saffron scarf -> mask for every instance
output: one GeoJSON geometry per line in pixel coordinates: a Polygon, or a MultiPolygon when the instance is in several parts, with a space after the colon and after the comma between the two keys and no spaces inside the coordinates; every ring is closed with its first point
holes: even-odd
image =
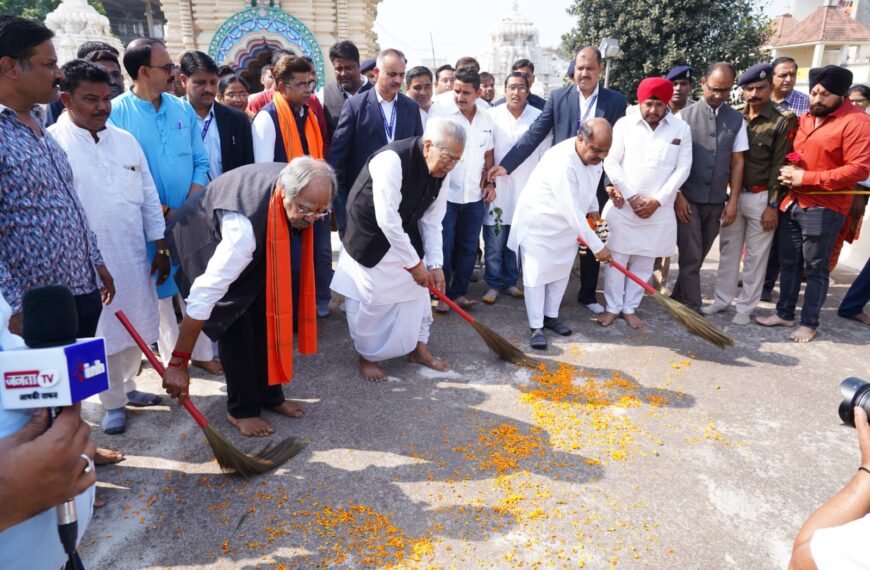
{"type": "MultiPolygon", "coordinates": [[[[283,205],[283,193],[276,187],[269,205],[266,242],[267,254],[266,277],[266,313],[268,382],[270,386],[288,383],[293,375],[293,293],[291,267],[291,240],[290,227],[283,205]]],[[[298,307],[298,349],[301,354],[314,354],[317,350],[317,337],[313,247],[313,226],[302,230],[302,242],[300,250],[300,289],[298,307]]]]}
{"type": "MultiPolygon", "coordinates": [[[[277,112],[278,122],[281,133],[288,162],[290,162],[295,158],[304,155],[303,149],[296,122],[293,109],[281,93],[276,90],[273,97],[273,102],[277,112]]],[[[304,130],[310,157],[323,160],[323,140],[318,123],[313,113],[308,110],[304,130]]]]}

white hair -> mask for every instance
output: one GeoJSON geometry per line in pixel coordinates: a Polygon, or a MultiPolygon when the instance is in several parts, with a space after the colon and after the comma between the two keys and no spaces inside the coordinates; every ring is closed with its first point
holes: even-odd
{"type": "Polygon", "coordinates": [[[336,175],[330,165],[324,161],[305,156],[301,156],[294,159],[279,173],[277,184],[282,188],[284,201],[289,201],[293,199],[314,179],[327,179],[330,183],[330,199],[334,197],[337,187],[336,175]]]}
{"type": "Polygon", "coordinates": [[[407,60],[404,54],[399,50],[391,48],[387,48],[379,52],[376,58],[376,67],[379,69],[383,69],[384,64],[386,56],[394,56],[402,59],[405,64],[407,64],[407,60]]]}
{"type": "Polygon", "coordinates": [[[437,147],[441,148],[450,140],[459,143],[464,147],[466,143],[466,132],[462,125],[451,119],[443,117],[434,117],[427,120],[425,131],[423,135],[423,140],[429,140],[437,147]]]}

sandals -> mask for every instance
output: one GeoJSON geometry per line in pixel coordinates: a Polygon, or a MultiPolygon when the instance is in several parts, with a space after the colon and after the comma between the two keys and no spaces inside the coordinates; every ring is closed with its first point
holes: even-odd
{"type": "Polygon", "coordinates": [[[572,330],[556,318],[545,317],[544,322],[544,328],[552,330],[558,334],[564,336],[568,336],[572,334],[572,330]]]}
{"type": "Polygon", "coordinates": [[[532,329],[532,332],[530,340],[530,345],[533,349],[542,350],[546,350],[547,346],[547,340],[543,330],[544,329],[532,329]]]}

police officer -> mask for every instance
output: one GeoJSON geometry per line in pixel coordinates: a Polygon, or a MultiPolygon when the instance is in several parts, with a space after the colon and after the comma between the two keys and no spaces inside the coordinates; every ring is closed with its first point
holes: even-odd
{"type": "Polygon", "coordinates": [[[778,204],[785,190],[778,179],[779,169],[785,162],[785,155],[791,151],[797,120],[792,112],[777,106],[771,101],[773,68],[771,64],[763,63],[754,66],[745,71],[738,81],[745,102],[741,109],[747,124],[749,148],[745,156],[743,188],[740,194],[736,219],[732,224],[722,227],[720,234],[720,261],[717,274],[714,303],[702,309],[703,313],[710,315],[725,309],[737,297],[737,313],[733,320],[734,325],[747,325],[750,321],[750,315],[760,299],[769,255],[777,223],[778,204]],[[745,243],[745,253],[743,264],[743,285],[738,298],[740,258],[745,243]]]}
{"type": "MultiPolygon", "coordinates": [[[[686,107],[695,103],[691,96],[694,86],[695,71],[692,66],[676,66],[667,73],[666,78],[674,85],[674,91],[671,99],[668,104],[671,113],[677,114],[686,107]]],[[[662,294],[666,293],[670,262],[671,257],[662,257],[655,260],[652,278],[652,285],[662,294]]]]}
{"type": "Polygon", "coordinates": [[[695,70],[690,66],[676,66],[668,72],[666,78],[674,85],[674,92],[669,104],[670,109],[672,113],[678,113],[684,108],[696,102],[690,97],[694,88],[694,82],[695,70]]]}

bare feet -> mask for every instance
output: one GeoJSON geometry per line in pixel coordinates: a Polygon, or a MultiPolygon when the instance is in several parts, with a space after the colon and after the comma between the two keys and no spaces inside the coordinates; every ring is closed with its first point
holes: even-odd
{"type": "Polygon", "coordinates": [[[113,464],[123,461],[126,457],[120,451],[104,448],[97,448],[94,458],[94,464],[98,466],[113,464]]]}
{"type": "Polygon", "coordinates": [[[644,326],[644,322],[638,317],[633,313],[625,314],[627,313],[622,313],[621,316],[627,323],[632,329],[639,329],[644,326]]]}
{"type": "Polygon", "coordinates": [[[428,346],[424,343],[418,342],[414,351],[412,351],[408,357],[409,362],[422,365],[438,371],[445,371],[449,370],[449,365],[447,361],[433,356],[428,350],[428,346]]]}
{"type": "Polygon", "coordinates": [[[106,499],[103,497],[102,493],[96,492],[94,499],[93,506],[95,509],[104,507],[107,503],[106,499]]]}
{"type": "Polygon", "coordinates": [[[227,412],[227,419],[229,423],[237,428],[244,435],[250,437],[261,437],[271,435],[275,430],[268,422],[259,417],[249,418],[235,418],[227,412]]]}
{"type": "Polygon", "coordinates": [[[221,364],[215,360],[203,361],[191,360],[190,364],[193,366],[204,370],[210,374],[215,375],[223,375],[223,370],[221,364]]]}
{"type": "Polygon", "coordinates": [[[302,418],[305,414],[305,409],[299,404],[290,400],[285,400],[282,404],[276,407],[266,408],[269,410],[282,415],[292,418],[302,418]]]}
{"type": "Polygon", "coordinates": [[[816,330],[805,326],[801,326],[794,332],[789,336],[790,340],[799,343],[807,343],[811,341],[817,335],[816,330]]]}
{"type": "Polygon", "coordinates": [[[479,303],[475,300],[468,299],[464,296],[461,296],[453,300],[461,309],[469,310],[475,307],[479,303]]]}
{"type": "Polygon", "coordinates": [[[373,382],[382,382],[386,380],[386,375],[377,363],[368,360],[359,355],[358,362],[358,366],[363,377],[367,380],[373,382]]]}
{"type": "Polygon", "coordinates": [[[763,326],[772,327],[777,326],[792,327],[797,323],[793,320],[785,320],[781,318],[777,314],[773,314],[766,317],[757,317],[756,320],[757,323],[763,326]]]}
{"type": "Polygon", "coordinates": [[[609,312],[605,312],[596,318],[597,322],[603,327],[608,327],[612,325],[617,317],[617,315],[609,312]]]}
{"type": "Polygon", "coordinates": [[[841,315],[840,316],[847,319],[856,321],[864,324],[865,325],[870,325],[870,316],[862,312],[855,316],[848,317],[841,315]]]}

